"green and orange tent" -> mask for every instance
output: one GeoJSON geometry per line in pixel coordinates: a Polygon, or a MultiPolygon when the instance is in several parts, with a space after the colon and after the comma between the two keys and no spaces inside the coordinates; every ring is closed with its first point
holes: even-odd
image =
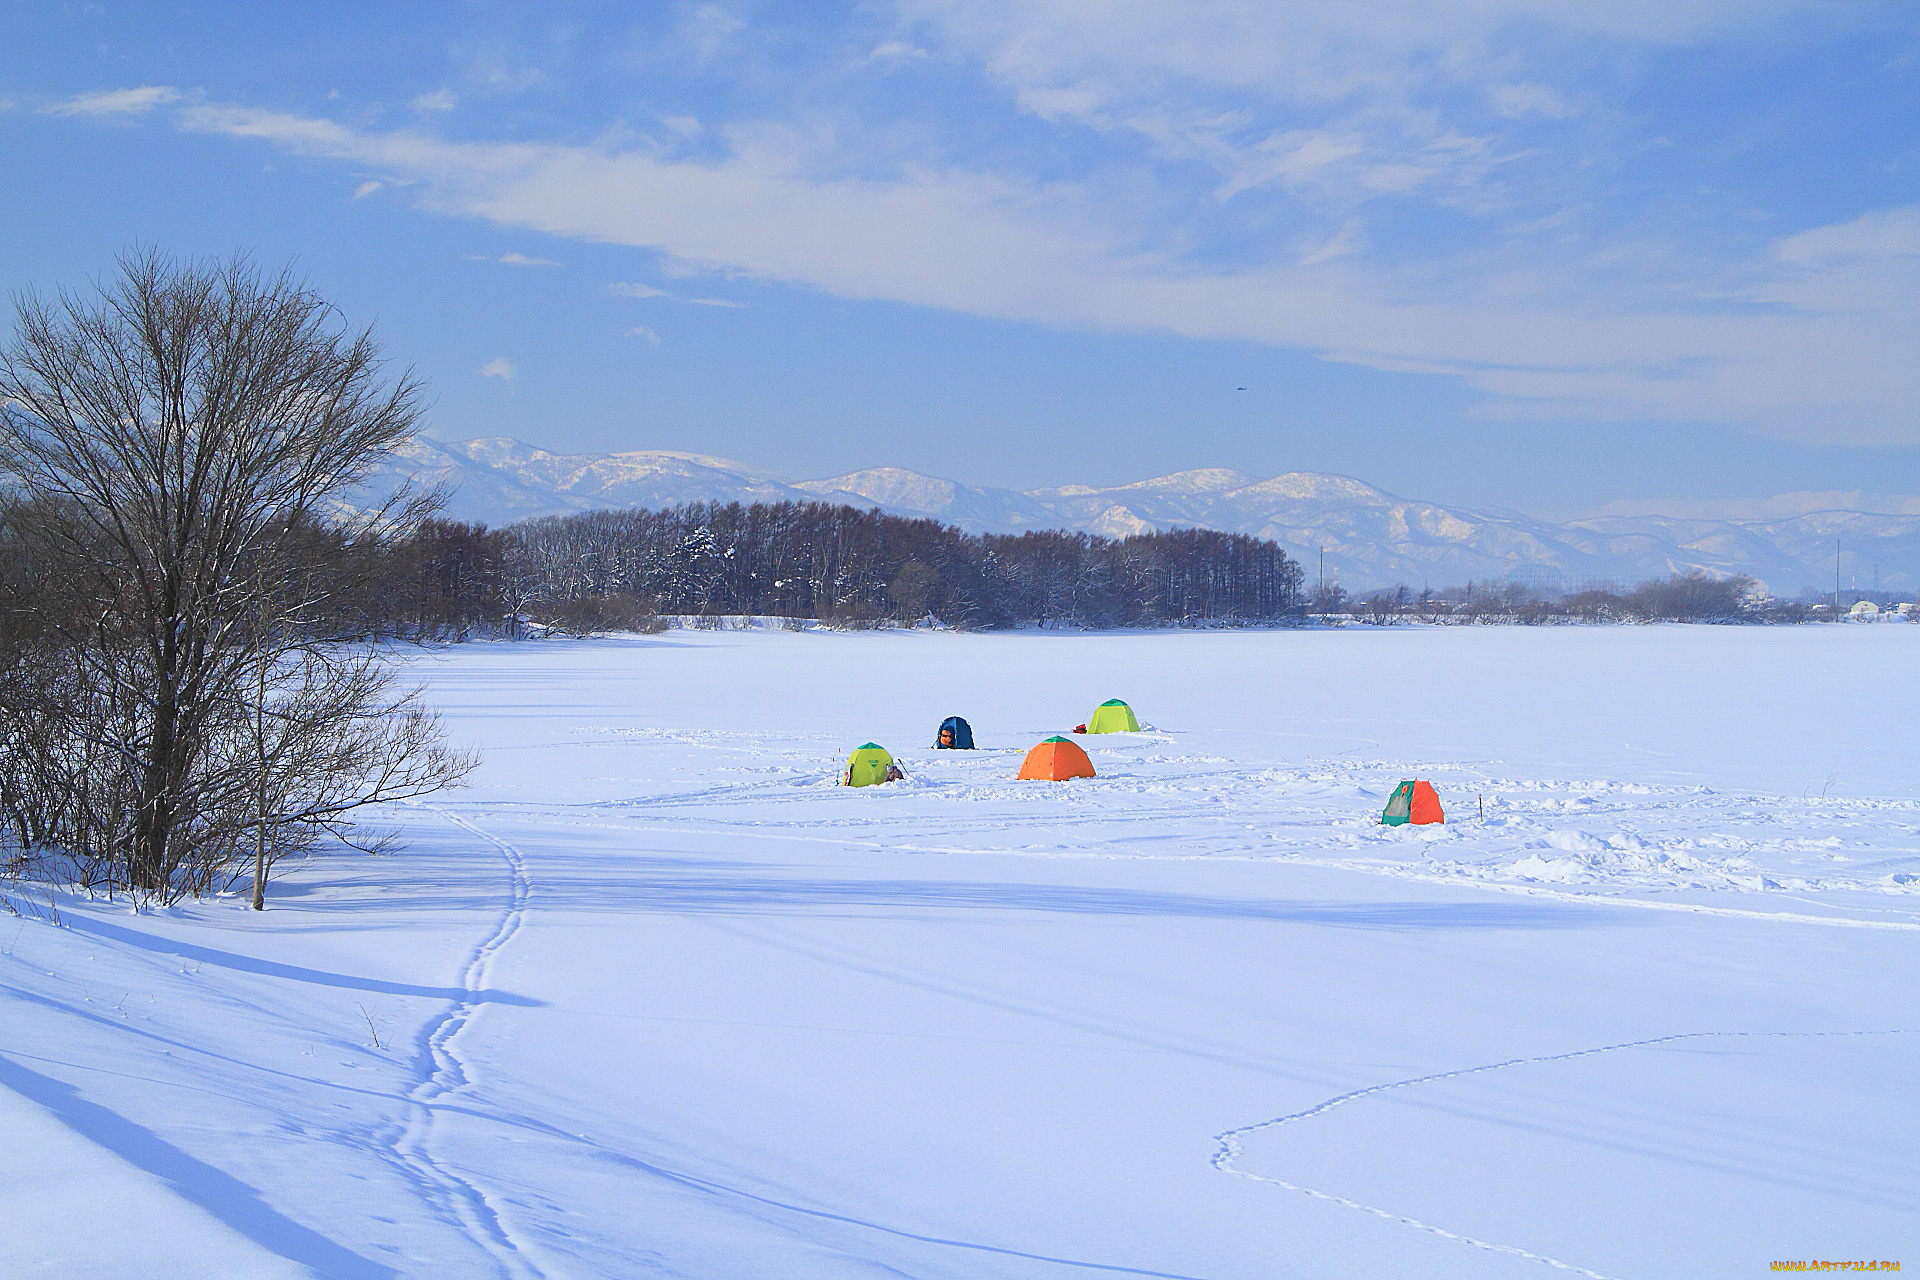
{"type": "Polygon", "coordinates": [[[1424,780],[1409,780],[1400,783],[1390,798],[1379,822],[1386,825],[1424,824],[1445,823],[1444,812],[1436,792],[1431,783],[1424,780]]]}

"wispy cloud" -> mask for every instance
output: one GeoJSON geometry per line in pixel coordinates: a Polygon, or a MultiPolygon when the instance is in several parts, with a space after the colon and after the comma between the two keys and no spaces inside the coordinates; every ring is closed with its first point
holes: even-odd
{"type": "Polygon", "coordinates": [[[661,337],[656,331],[645,326],[635,326],[627,329],[627,335],[645,340],[656,347],[661,344],[661,337]]]}
{"type": "Polygon", "coordinates": [[[1920,440],[1920,372],[1901,338],[1911,322],[1888,324],[1885,316],[1703,309],[1698,291],[1673,308],[1646,302],[1635,288],[1608,297],[1574,279],[1474,262],[1443,278],[1434,264],[1394,269],[1340,255],[1215,269],[1184,261],[1174,249],[1144,247],[1139,229],[1112,220],[1084,190],[1063,183],[1036,189],[986,175],[922,169],[889,181],[813,177],[771,133],[741,137],[730,157],[696,164],[642,150],[556,144],[450,142],[418,131],[371,132],[328,121],[250,108],[196,104],[182,110],[185,126],[376,168],[419,185],[424,207],[563,237],[643,247],[667,255],[663,270],[682,264],[808,286],[846,298],[894,300],[982,315],[1074,327],[1150,330],[1307,348],[1336,361],[1455,377],[1489,395],[1485,413],[1736,422],[1801,439],[1882,443],[1920,440]]]}
{"type": "Polygon", "coordinates": [[[182,96],[176,89],[165,86],[143,87],[85,93],[43,108],[49,114],[103,118],[116,116],[141,114],[178,101],[182,96]]]}
{"type": "Polygon", "coordinates": [[[1300,266],[1312,266],[1351,255],[1364,246],[1365,238],[1362,223],[1357,219],[1349,219],[1336,235],[1309,248],[1299,257],[1300,266]]]}
{"type": "Polygon", "coordinates": [[[353,195],[353,199],[358,200],[370,196],[383,189],[385,184],[378,180],[368,180],[359,184],[353,195]]]}
{"type": "Polygon", "coordinates": [[[483,50],[470,57],[468,70],[470,78],[485,91],[491,93],[506,93],[522,91],[545,82],[548,78],[545,72],[536,67],[516,63],[499,51],[483,50]]]}
{"type": "Polygon", "coordinates": [[[1774,246],[1775,254],[1781,261],[1801,266],[1811,266],[1851,259],[1882,259],[1920,256],[1920,204],[1870,213],[1847,223],[1811,229],[1780,239],[1774,246]]]}
{"type": "Polygon", "coordinates": [[[517,376],[517,366],[506,357],[497,357],[481,367],[478,372],[482,378],[498,378],[511,386],[517,376]]]}
{"type": "Polygon", "coordinates": [[[497,256],[484,254],[463,255],[466,261],[487,262],[513,266],[552,267],[560,267],[564,265],[559,261],[525,255],[514,250],[497,256]]]}
{"type": "Polygon", "coordinates": [[[670,292],[637,282],[622,282],[609,285],[608,290],[615,295],[638,299],[660,298],[674,300],[696,305],[731,308],[743,308],[745,304],[732,300],[710,297],[698,297],[678,298],[670,292]]]}
{"type": "Polygon", "coordinates": [[[435,91],[419,95],[410,102],[411,109],[417,112],[447,112],[453,110],[458,104],[458,96],[446,87],[435,91]]]}
{"type": "Polygon", "coordinates": [[[1560,92],[1548,86],[1536,83],[1497,85],[1489,93],[1497,109],[1508,118],[1518,118],[1533,115],[1555,120],[1569,119],[1581,114],[1581,109],[1560,92]]]}
{"type": "MultiPolygon", "coordinates": [[[[1629,159],[1654,152],[1657,130],[1628,111],[1616,86],[1688,40],[1777,38],[1846,16],[1817,0],[1684,0],[1606,5],[1586,0],[1373,0],[1339,7],[1312,0],[1200,0],[1174,7],[1129,0],[904,0],[806,67],[767,54],[767,32],[719,3],[680,6],[647,58],[752,87],[750,94],[660,95],[639,126],[571,127],[565,139],[487,140],[483,112],[461,112],[463,141],[449,137],[428,94],[409,126],[390,128],[196,99],[173,102],[180,126],[340,163],[368,193],[390,184],[422,210],[565,240],[645,249],[647,273],[688,284],[610,284],[614,295],[738,307],[689,277],[720,275],[1060,327],[1169,333],[1302,349],[1332,360],[1456,379],[1484,394],[1483,413],[1726,421],[1808,440],[1920,440],[1920,373],[1899,350],[1920,314],[1906,249],[1920,233],[1916,211],[1831,204],[1828,215],[1700,229],[1698,181],[1661,206],[1619,192],[1651,183],[1620,180],[1629,159]],[[876,127],[871,100],[834,96],[843,81],[904,107],[876,127]],[[888,74],[849,74],[864,49],[888,74]],[[922,94],[915,78],[937,71],[941,91],[922,94]]],[[[477,61],[459,87],[485,95],[477,61]]],[[[551,261],[507,254],[488,260],[531,267],[551,261]]],[[[92,96],[132,104],[153,89],[92,96]]]]}

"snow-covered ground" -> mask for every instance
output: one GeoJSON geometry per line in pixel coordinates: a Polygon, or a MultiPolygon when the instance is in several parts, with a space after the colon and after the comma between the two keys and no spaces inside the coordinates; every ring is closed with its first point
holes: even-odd
{"type": "Polygon", "coordinates": [[[403,854],[325,856],[284,872],[262,916],[232,898],[153,912],[59,896],[61,926],[0,915],[0,1211],[9,1276],[628,1277],[1489,1276],[1750,1277],[1777,1260],[1920,1261],[1920,1154],[1911,1101],[1920,1070],[1920,772],[1912,749],[1920,627],[1652,627],[1006,635],[674,631],[657,637],[455,647],[417,662],[456,737],[486,753],[472,787],[399,812],[403,854]],[[1086,741],[1101,776],[1059,785],[1011,780],[1024,748],[1123,696],[1150,728],[1086,741]],[[1446,828],[1383,829],[1374,820],[1395,782],[1430,777],[1450,809],[1446,828]],[[846,751],[871,738],[903,760],[908,782],[852,791],[832,784],[846,751]],[[981,751],[925,749],[945,715],[969,717],[981,751]]]}

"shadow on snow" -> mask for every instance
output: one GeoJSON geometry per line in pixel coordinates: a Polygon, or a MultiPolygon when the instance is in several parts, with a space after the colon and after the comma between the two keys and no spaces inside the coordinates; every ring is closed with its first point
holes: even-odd
{"type": "Polygon", "coordinates": [[[495,990],[471,991],[461,987],[420,985],[335,973],[251,957],[163,937],[99,920],[77,912],[66,918],[72,930],[158,954],[171,955],[190,962],[211,964],[234,971],[343,989],[390,995],[420,997],[460,1002],[539,1006],[545,1002],[526,996],[495,990]]]}
{"type": "Polygon", "coordinates": [[[0,1056],[0,1084],[47,1109],[67,1127],[171,1186],[180,1195],[267,1251],[339,1280],[385,1280],[397,1273],[344,1247],[268,1207],[257,1191],[229,1174],[190,1155],[110,1109],[80,1097],[76,1089],[0,1056]]]}

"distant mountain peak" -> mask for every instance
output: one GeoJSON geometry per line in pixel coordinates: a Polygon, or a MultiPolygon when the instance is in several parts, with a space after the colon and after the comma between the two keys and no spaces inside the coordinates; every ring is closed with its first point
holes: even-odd
{"type": "Polygon", "coordinates": [[[1178,472],[1120,486],[1115,491],[1185,492],[1190,493],[1217,493],[1244,487],[1257,482],[1258,477],[1227,468],[1204,468],[1178,472]]]}
{"type": "Polygon", "coordinates": [[[1308,472],[1290,472],[1268,479],[1250,482],[1239,491],[1249,496],[1281,497],[1299,500],[1341,500],[1385,504],[1402,500],[1358,479],[1336,474],[1308,472]]]}
{"type": "Polygon", "coordinates": [[[1748,504],[1749,519],[1677,518],[1617,508],[1587,519],[1557,524],[1509,511],[1455,507],[1399,497],[1350,476],[1298,471],[1263,479],[1227,468],[1198,468],[1115,486],[1071,485],[1020,491],[972,486],[898,467],[872,466],[825,479],[789,481],[777,473],[711,455],[667,449],[559,455],[506,436],[448,443],[417,438],[397,452],[382,480],[412,477],[453,490],[448,516],[499,525],[530,517],[613,507],[665,507],[696,502],[827,502],[876,507],[906,517],[935,519],[978,534],[1060,529],[1119,537],[1183,527],[1202,527],[1274,539],[1317,575],[1322,547],[1328,576],[1357,592],[1398,585],[1439,587],[1509,577],[1576,587],[1587,581],[1633,582],[1673,572],[1752,575],[1781,596],[1833,579],[1834,537],[1872,552],[1854,568],[1893,590],[1920,585],[1909,566],[1920,566],[1920,500],[1876,499],[1880,511],[1834,511],[1822,503],[1840,495],[1794,495],[1748,504]]]}

